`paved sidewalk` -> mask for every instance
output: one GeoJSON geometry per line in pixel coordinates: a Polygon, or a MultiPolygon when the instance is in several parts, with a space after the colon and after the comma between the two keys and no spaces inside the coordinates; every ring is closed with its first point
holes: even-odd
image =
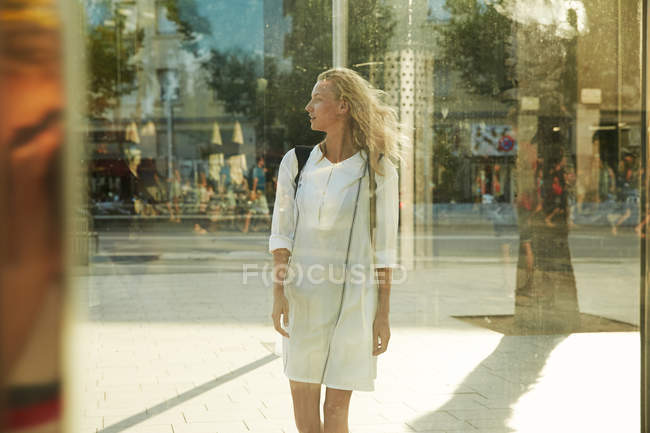
{"type": "MultiPolygon", "coordinates": [[[[405,282],[392,288],[392,337],[388,352],[380,356],[375,393],[354,392],[350,418],[351,433],[451,432],[551,432],[630,433],[639,431],[639,333],[574,334],[567,336],[506,336],[453,319],[452,315],[512,314],[514,266],[494,263],[472,264],[439,263],[431,270],[411,272],[405,282]]],[[[81,297],[78,307],[80,318],[71,326],[73,374],[67,373],[72,385],[72,414],[77,432],[233,433],[238,432],[295,432],[288,383],[282,372],[282,360],[273,352],[277,336],[269,320],[271,293],[260,277],[243,284],[241,272],[151,273],[146,264],[140,267],[115,264],[108,272],[75,278],[81,297]]],[[[575,264],[581,311],[638,324],[638,262],[575,264]]]]}

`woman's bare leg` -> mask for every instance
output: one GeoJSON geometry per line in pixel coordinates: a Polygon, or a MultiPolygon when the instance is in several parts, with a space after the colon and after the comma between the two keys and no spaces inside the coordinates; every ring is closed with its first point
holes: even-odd
{"type": "Polygon", "coordinates": [[[292,395],[296,427],[300,433],[322,433],[323,429],[320,417],[320,399],[321,385],[319,384],[300,382],[289,380],[292,395]]]}
{"type": "Polygon", "coordinates": [[[336,389],[327,387],[326,392],[326,396],[324,406],[324,433],[348,433],[348,417],[349,407],[352,391],[336,389]]]}

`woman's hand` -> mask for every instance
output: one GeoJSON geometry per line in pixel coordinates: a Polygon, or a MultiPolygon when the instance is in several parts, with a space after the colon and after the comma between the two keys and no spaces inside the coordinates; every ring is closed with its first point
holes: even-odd
{"type": "Polygon", "coordinates": [[[389,339],[390,341],[390,332],[389,319],[387,314],[378,313],[380,314],[377,314],[373,323],[373,356],[377,356],[383,353],[387,350],[389,339]]]}
{"type": "Polygon", "coordinates": [[[281,323],[281,316],[282,316],[285,328],[288,324],[289,304],[286,296],[282,293],[274,293],[273,311],[271,316],[273,320],[275,330],[285,337],[289,338],[289,334],[282,328],[281,323]]]}

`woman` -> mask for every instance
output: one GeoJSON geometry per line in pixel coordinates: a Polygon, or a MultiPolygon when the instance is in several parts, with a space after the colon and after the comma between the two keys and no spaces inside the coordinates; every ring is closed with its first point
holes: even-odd
{"type": "Polygon", "coordinates": [[[274,300],[272,316],[275,328],[283,337],[284,371],[290,381],[296,423],[299,432],[347,432],[348,407],[353,390],[370,391],[374,389],[377,356],[386,351],[390,337],[389,322],[389,306],[391,267],[396,267],[396,247],[398,216],[398,173],[391,160],[400,158],[396,143],[402,140],[394,111],[380,101],[381,93],[352,70],[337,68],[320,74],[306,108],[312,129],[326,133],[325,140],[312,149],[296,184],[298,165],[295,148],[286,153],[280,165],[269,247],[274,257],[274,300]],[[324,426],[320,419],[320,385],[327,386],[324,407],[324,426]],[[374,194],[375,212],[371,212],[371,190],[374,194]]]}

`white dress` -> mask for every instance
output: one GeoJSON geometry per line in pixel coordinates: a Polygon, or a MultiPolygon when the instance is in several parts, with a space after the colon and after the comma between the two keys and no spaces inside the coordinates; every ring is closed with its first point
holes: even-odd
{"type": "Polygon", "coordinates": [[[290,274],[285,281],[284,291],[289,303],[288,338],[283,338],[283,355],[284,371],[290,380],[324,384],[328,387],[347,390],[373,391],[376,374],[377,357],[372,355],[372,330],[377,304],[377,288],[374,268],[396,266],[396,251],[398,216],[398,174],[393,164],[382,158],[380,162],[383,176],[376,172],[376,247],[373,255],[370,240],[369,192],[365,153],[358,152],[350,158],[335,164],[322,156],[319,146],[314,146],[301,174],[297,194],[294,201],[295,179],[298,168],[297,158],[293,149],[285,154],[280,164],[269,249],[285,248],[291,251],[290,274]],[[360,180],[360,187],[358,205],[350,242],[350,233],[360,180]],[[348,273],[344,272],[348,243],[350,243],[348,273]]]}

